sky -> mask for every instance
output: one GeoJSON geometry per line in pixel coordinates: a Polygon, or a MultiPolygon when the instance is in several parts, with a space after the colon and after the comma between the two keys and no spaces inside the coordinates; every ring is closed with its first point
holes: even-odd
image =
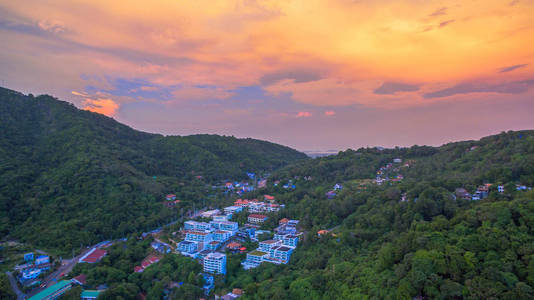
{"type": "Polygon", "coordinates": [[[534,0],[474,0],[468,1],[394,0],[328,0],[240,1],[224,0],[116,1],[38,0],[0,1],[0,85],[26,93],[53,95],[80,108],[104,114],[139,130],[170,135],[209,133],[257,138],[283,144],[304,151],[340,150],[370,146],[438,145],[452,141],[474,139],[508,130],[534,129],[534,0]]]}

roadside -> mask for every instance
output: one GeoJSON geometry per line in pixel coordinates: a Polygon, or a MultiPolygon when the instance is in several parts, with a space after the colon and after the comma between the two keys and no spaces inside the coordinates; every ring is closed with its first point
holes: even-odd
{"type": "Polygon", "coordinates": [[[11,287],[17,296],[17,298],[18,300],[22,300],[26,299],[26,294],[23,293],[19,288],[16,280],[11,272],[6,272],[7,276],[8,276],[11,287]]]}

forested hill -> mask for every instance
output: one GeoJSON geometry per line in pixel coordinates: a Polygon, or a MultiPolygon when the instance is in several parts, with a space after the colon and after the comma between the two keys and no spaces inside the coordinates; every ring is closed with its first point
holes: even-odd
{"type": "Polygon", "coordinates": [[[40,245],[68,249],[73,245],[80,245],[155,225],[168,215],[167,211],[162,211],[161,199],[164,193],[173,192],[179,187],[190,186],[190,182],[201,176],[205,185],[221,179],[240,179],[246,176],[246,172],[270,172],[291,162],[307,158],[304,154],[290,148],[264,141],[212,135],[165,136],[137,131],[103,115],[77,109],[71,104],[45,95],[36,97],[0,88],[0,238],[6,235],[40,245]]]}
{"type": "Polygon", "coordinates": [[[357,150],[348,150],[332,156],[299,162],[273,173],[268,189],[261,193],[268,193],[287,206],[275,220],[285,217],[299,219],[301,228],[307,232],[287,267],[263,266],[250,272],[229,272],[230,287],[244,287],[247,299],[415,299],[534,299],[534,190],[529,190],[534,184],[534,131],[510,131],[477,140],[451,143],[438,147],[417,146],[393,149],[362,148],[357,150]],[[470,197],[478,190],[488,188],[486,196],[479,200],[470,197]],[[333,190],[336,183],[343,187],[328,198],[325,193],[333,190]],[[318,237],[318,230],[334,229],[318,237]],[[282,187],[290,181],[295,189],[282,187]]]}

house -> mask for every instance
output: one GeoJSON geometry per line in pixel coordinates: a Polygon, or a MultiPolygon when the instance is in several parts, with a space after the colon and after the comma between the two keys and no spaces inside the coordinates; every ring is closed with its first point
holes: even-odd
{"type": "Polygon", "coordinates": [[[169,194],[166,196],[166,200],[168,201],[172,201],[176,200],[176,195],[174,194],[169,194]]]}
{"type": "Polygon", "coordinates": [[[219,247],[221,243],[220,241],[215,240],[210,242],[206,245],[206,250],[211,251],[216,251],[219,247]]]}
{"type": "Polygon", "coordinates": [[[42,256],[38,256],[35,260],[35,265],[47,264],[50,263],[50,257],[45,255],[40,255],[42,256]]]}
{"type": "Polygon", "coordinates": [[[209,230],[211,229],[211,225],[209,223],[203,222],[199,222],[190,220],[185,222],[184,223],[184,230],[189,231],[187,230],[196,231],[202,231],[209,230]]]}
{"type": "MultiPolygon", "coordinates": [[[[229,216],[227,215],[216,215],[212,217],[212,220],[215,221],[227,221],[229,220],[229,216]]],[[[231,218],[231,215],[230,216],[231,218]]]]}
{"type": "Polygon", "coordinates": [[[219,215],[220,214],[220,210],[218,209],[213,209],[215,210],[211,210],[201,213],[201,216],[205,218],[211,218],[216,215],[219,215]]]}
{"type": "Polygon", "coordinates": [[[95,263],[101,260],[107,253],[107,251],[97,248],[92,248],[92,249],[81,258],[80,257],[79,263],[95,263]]]}
{"type": "Polygon", "coordinates": [[[80,296],[80,299],[83,300],[88,300],[97,299],[101,291],[97,290],[83,290],[80,296]]]}
{"type": "Polygon", "coordinates": [[[32,252],[30,253],[28,253],[24,254],[24,261],[29,262],[34,260],[34,253],[32,252]]]}
{"type": "Polygon", "coordinates": [[[206,243],[210,242],[213,238],[212,234],[211,233],[196,231],[187,231],[185,240],[187,241],[200,242],[206,243]]]}
{"type": "Polygon", "coordinates": [[[42,270],[41,269],[29,268],[31,269],[26,269],[22,270],[20,280],[20,282],[24,282],[37,278],[42,272],[42,270]]]}
{"type": "Polygon", "coordinates": [[[140,266],[138,266],[134,267],[134,271],[139,273],[142,272],[148,267],[153,264],[158,262],[160,259],[160,258],[156,256],[151,254],[143,260],[140,266]]]}
{"type": "Polygon", "coordinates": [[[209,295],[210,291],[214,288],[214,278],[212,275],[206,274],[202,274],[204,282],[203,288],[204,292],[205,295],[209,295]]]}
{"type": "Polygon", "coordinates": [[[82,285],[82,286],[86,284],[87,278],[85,274],[81,274],[71,279],[71,281],[73,284],[82,285]]]}
{"type": "Polygon", "coordinates": [[[258,188],[265,188],[267,185],[267,180],[265,179],[261,180],[259,180],[258,183],[258,188]]]}
{"type": "Polygon", "coordinates": [[[498,188],[498,192],[500,193],[504,193],[504,186],[503,185],[499,185],[498,188]]]}
{"type": "Polygon", "coordinates": [[[284,219],[279,220],[279,225],[286,225],[289,221],[290,220],[286,218],[282,218],[284,219]]]}
{"type": "Polygon", "coordinates": [[[394,160],[393,158],[393,163],[402,163],[402,159],[400,158],[395,158],[394,160]]]}
{"type": "Polygon", "coordinates": [[[232,232],[223,230],[218,230],[213,233],[213,240],[219,242],[225,242],[232,236],[232,232]]]}
{"type": "Polygon", "coordinates": [[[232,291],[232,292],[222,296],[221,299],[224,300],[233,300],[239,298],[241,295],[242,297],[243,291],[240,289],[234,288],[232,291]]]}
{"type": "Polygon", "coordinates": [[[455,196],[459,199],[467,200],[471,199],[471,195],[469,194],[465,188],[457,188],[455,191],[455,196]]]}
{"type": "Polygon", "coordinates": [[[66,292],[72,288],[72,282],[67,280],[63,280],[49,287],[29,298],[27,299],[30,300],[51,300],[56,299],[63,295],[66,292]]]}
{"type": "Polygon", "coordinates": [[[182,241],[178,243],[178,251],[182,252],[183,253],[193,253],[197,251],[198,249],[198,242],[188,241],[182,241]]]}
{"type": "Polygon", "coordinates": [[[270,195],[264,195],[264,200],[267,201],[274,201],[275,199],[275,197],[270,195]]]}
{"type": "Polygon", "coordinates": [[[264,252],[268,252],[273,248],[282,244],[282,241],[278,240],[267,240],[259,243],[259,245],[258,250],[264,252]]]}
{"type": "Polygon", "coordinates": [[[297,247],[298,241],[299,241],[299,237],[295,235],[285,235],[282,240],[282,244],[285,246],[293,247],[297,247]]]}
{"type": "Polygon", "coordinates": [[[247,207],[249,203],[249,200],[247,199],[238,199],[234,202],[234,206],[236,206],[247,207]]]}
{"type": "Polygon", "coordinates": [[[246,248],[242,247],[243,246],[239,243],[235,242],[229,242],[231,243],[227,244],[226,248],[231,251],[235,253],[238,252],[242,253],[242,252],[246,250],[246,248]],[[243,248],[244,248],[244,250],[240,250],[243,248]]]}
{"type": "Polygon", "coordinates": [[[323,236],[329,233],[329,231],[327,230],[319,230],[317,233],[319,237],[323,236]]]}
{"type": "Polygon", "coordinates": [[[248,222],[256,224],[259,224],[265,222],[265,219],[266,221],[268,217],[264,215],[256,214],[252,214],[248,216],[248,222]]]}
{"type": "Polygon", "coordinates": [[[237,232],[239,226],[237,222],[227,221],[210,221],[210,227],[216,230],[222,230],[234,232],[237,232]]]}
{"type": "Polygon", "coordinates": [[[159,252],[163,254],[172,252],[170,246],[163,244],[159,242],[152,242],[151,245],[152,248],[159,252]]]}
{"type": "Polygon", "coordinates": [[[290,258],[291,255],[294,249],[295,248],[284,246],[280,246],[273,249],[273,254],[271,254],[271,258],[275,259],[280,261],[281,263],[286,264],[289,262],[290,258]]]}
{"type": "Polygon", "coordinates": [[[228,206],[230,207],[225,207],[224,210],[225,214],[234,214],[242,211],[243,209],[243,207],[241,206],[228,206]]]}
{"type": "Polygon", "coordinates": [[[226,274],[226,255],[218,252],[213,252],[204,257],[203,262],[204,272],[212,273],[217,274],[226,274]]]}
{"type": "Polygon", "coordinates": [[[246,259],[242,263],[243,268],[246,270],[257,267],[258,266],[263,262],[265,257],[268,257],[269,253],[257,250],[247,253],[247,255],[246,259]]]}
{"type": "Polygon", "coordinates": [[[343,188],[341,184],[335,184],[333,188],[334,191],[341,190],[343,188]]]}

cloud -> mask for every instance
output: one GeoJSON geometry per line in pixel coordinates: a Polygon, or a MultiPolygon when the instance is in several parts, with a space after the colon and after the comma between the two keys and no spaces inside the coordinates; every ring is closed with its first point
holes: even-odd
{"type": "Polygon", "coordinates": [[[75,91],[71,91],[71,94],[78,96],[84,97],[88,97],[90,96],[84,93],[75,91]]]}
{"type": "Polygon", "coordinates": [[[435,17],[439,16],[444,15],[447,13],[447,7],[443,7],[436,9],[433,13],[429,14],[429,17],[435,17]]]}
{"type": "Polygon", "coordinates": [[[450,19],[452,20],[447,20],[439,23],[438,27],[444,27],[451,23],[455,21],[456,20],[450,19]]]}
{"type": "Polygon", "coordinates": [[[516,81],[504,83],[495,83],[473,82],[460,83],[451,87],[428,93],[426,93],[422,96],[427,99],[434,98],[448,97],[459,94],[480,93],[489,93],[512,94],[518,94],[526,92],[530,88],[534,85],[534,79],[530,80],[516,81]]]}
{"type": "Polygon", "coordinates": [[[51,32],[56,34],[65,32],[66,31],[66,27],[64,26],[63,22],[55,20],[42,20],[38,22],[39,29],[40,28],[45,31],[51,32]]]}
{"type": "MultiPolygon", "coordinates": [[[[220,87],[214,86],[188,86],[184,87],[180,87],[172,92],[175,100],[180,101],[185,101],[223,99],[227,99],[233,96],[234,92],[225,89],[220,87]]],[[[173,100],[169,101],[173,103],[173,100]]]]}
{"type": "Polygon", "coordinates": [[[507,66],[509,67],[504,67],[500,69],[499,68],[499,73],[501,73],[510,72],[520,68],[523,68],[529,65],[527,64],[516,64],[518,65],[507,66]]]}
{"type": "Polygon", "coordinates": [[[307,117],[311,117],[312,115],[312,113],[310,112],[304,111],[300,111],[302,112],[298,112],[296,115],[297,118],[307,117]]]}
{"type": "Polygon", "coordinates": [[[333,116],[337,113],[334,111],[325,111],[324,114],[326,116],[333,116]]]}
{"type": "Polygon", "coordinates": [[[83,103],[82,109],[98,113],[103,114],[110,117],[113,117],[116,113],[119,107],[119,104],[118,104],[111,99],[91,99],[87,98],[83,103]]]}
{"type": "Polygon", "coordinates": [[[264,75],[260,78],[260,84],[265,85],[269,85],[278,82],[278,81],[290,79],[297,83],[307,82],[314,81],[318,80],[322,78],[321,72],[316,71],[312,70],[300,70],[283,70],[277,71],[273,73],[269,73],[264,75]]]}
{"type": "Polygon", "coordinates": [[[381,86],[375,89],[374,92],[375,94],[384,95],[389,95],[394,94],[398,92],[407,92],[416,91],[420,90],[418,85],[408,84],[396,82],[384,82],[381,86]]]}

